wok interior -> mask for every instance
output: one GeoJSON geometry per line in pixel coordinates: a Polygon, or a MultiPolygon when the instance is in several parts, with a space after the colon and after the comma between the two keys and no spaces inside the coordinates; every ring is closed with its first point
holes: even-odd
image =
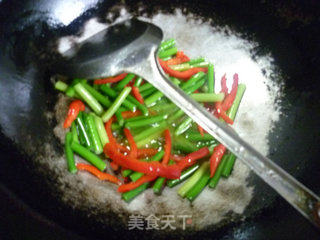
{"type": "MultiPolygon", "coordinates": [[[[1,58],[1,72],[3,72],[0,88],[1,92],[0,102],[3,113],[0,118],[1,122],[2,141],[10,142],[4,146],[11,151],[23,153],[17,157],[19,163],[25,162],[29,170],[20,174],[24,177],[14,180],[20,182],[26,179],[37,186],[32,192],[36,194],[43,191],[45,196],[43,200],[59,206],[62,202],[56,203],[59,193],[55,189],[55,179],[52,179],[49,168],[43,167],[39,168],[35,162],[29,160],[35,157],[47,157],[47,152],[44,148],[44,142],[50,143],[57,153],[62,154],[62,149],[57,140],[52,134],[52,130],[56,123],[53,117],[49,120],[43,113],[53,109],[57,96],[52,88],[52,84],[48,79],[54,72],[51,64],[59,60],[59,56],[52,52],[55,48],[53,39],[66,34],[75,33],[72,29],[58,32],[44,27],[40,32],[46,32],[47,38],[38,37],[34,39],[32,33],[37,30],[31,27],[16,33],[13,46],[8,46],[11,50],[10,55],[1,58]],[[27,49],[31,48],[33,50],[21,51],[27,42],[31,43],[27,49]],[[33,64],[27,64],[29,60],[33,64]]],[[[316,143],[319,142],[319,133],[315,130],[319,121],[319,101],[315,94],[320,84],[315,80],[316,70],[311,68],[309,56],[310,52],[303,54],[302,50],[297,49],[294,41],[277,28],[277,25],[266,26],[262,31],[259,27],[265,21],[270,21],[269,17],[253,24],[247,24],[251,17],[241,21],[234,15],[229,15],[227,10],[219,12],[219,7],[214,14],[214,24],[221,26],[228,25],[233,28],[245,38],[252,39],[260,43],[251,57],[257,58],[269,49],[275,57],[275,64],[281,72],[285,81],[284,92],[285,94],[281,102],[283,114],[268,137],[271,148],[270,157],[289,172],[305,181],[307,185],[316,190],[320,188],[313,183],[315,176],[309,173],[319,171],[319,167],[314,169],[314,160],[319,154],[316,143]],[[270,34],[277,30],[277,34],[270,34]]],[[[255,195],[245,215],[251,215],[270,203],[276,194],[252,174],[250,182],[255,185],[255,195]]],[[[94,226],[99,214],[95,215],[96,219],[86,219],[86,211],[96,212],[92,208],[74,213],[69,206],[60,206],[63,210],[70,214],[70,218],[80,218],[89,225],[89,230],[94,226]]],[[[194,9],[191,3],[187,8],[186,12],[198,10],[194,13],[204,19],[213,13],[206,11],[206,7],[198,6],[194,9]]],[[[153,14],[163,7],[165,11],[172,11],[171,7],[160,6],[156,3],[143,11],[148,14],[153,14]]],[[[61,221],[62,215],[55,213],[54,208],[48,209],[43,206],[36,206],[54,218],[61,221]]],[[[114,229],[123,227],[116,219],[115,215],[110,211],[110,218],[114,229]]],[[[136,5],[128,5],[128,11],[141,15],[136,5]]],[[[2,162],[6,168],[16,172],[7,162],[2,162]]],[[[101,17],[105,13],[107,4],[101,7],[101,17]]],[[[218,234],[224,235],[226,227],[219,230],[218,234]]],[[[170,6],[180,6],[186,3],[174,3],[170,6]]],[[[109,231],[110,226],[101,226],[103,232],[106,227],[109,231]]],[[[20,164],[16,163],[11,165],[21,168],[20,164]]],[[[114,6],[115,15],[117,15],[118,8],[114,6]]],[[[81,21],[73,23],[81,26],[81,21]]],[[[209,233],[213,229],[208,229],[204,232],[209,233]]],[[[25,184],[26,188],[30,189],[29,184],[25,184]]],[[[65,224],[71,227],[72,224],[65,224]]]]}

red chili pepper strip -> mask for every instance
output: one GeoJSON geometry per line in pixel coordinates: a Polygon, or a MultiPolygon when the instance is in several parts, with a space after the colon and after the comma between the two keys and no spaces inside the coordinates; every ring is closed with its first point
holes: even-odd
{"type": "Polygon", "coordinates": [[[221,79],[221,92],[223,92],[226,96],[228,93],[228,89],[226,83],[226,75],[225,73],[221,79]]]}
{"type": "Polygon", "coordinates": [[[109,119],[105,125],[105,129],[107,133],[109,140],[110,144],[111,142],[117,150],[123,152],[127,152],[128,154],[129,150],[126,147],[116,142],[116,140],[113,135],[112,133],[112,129],[111,127],[112,123],[114,120],[113,116],[112,118],[109,119]]]}
{"type": "Polygon", "coordinates": [[[164,62],[168,65],[176,65],[186,62],[190,61],[190,58],[189,57],[185,55],[183,51],[178,51],[175,58],[170,59],[164,62]]]}
{"type": "Polygon", "coordinates": [[[69,108],[67,115],[67,117],[64,122],[63,127],[65,128],[69,128],[74,120],[76,119],[80,111],[84,111],[85,110],[85,106],[83,102],[79,100],[76,100],[70,103],[69,108]]]}
{"type": "Polygon", "coordinates": [[[142,114],[140,110],[135,110],[137,111],[132,112],[134,111],[126,111],[122,112],[122,117],[125,119],[133,117],[140,116],[142,114]]]}
{"type": "Polygon", "coordinates": [[[82,170],[90,172],[92,174],[101,180],[106,180],[119,185],[121,184],[121,181],[116,177],[107,173],[102,172],[95,167],[91,165],[88,164],[78,163],[76,166],[78,170],[82,170]]]}
{"type": "Polygon", "coordinates": [[[232,125],[233,124],[233,120],[229,118],[225,111],[223,109],[222,104],[221,102],[217,102],[215,105],[216,110],[215,115],[215,116],[219,118],[220,117],[227,123],[232,125]]]}
{"type": "Polygon", "coordinates": [[[186,157],[184,156],[178,155],[174,154],[176,155],[170,155],[170,159],[176,162],[178,162],[184,159],[186,157]]]}
{"type": "Polygon", "coordinates": [[[181,173],[181,169],[176,165],[174,165],[166,166],[158,162],[147,162],[139,161],[139,160],[122,154],[116,150],[114,144],[110,143],[107,143],[104,148],[104,153],[109,157],[116,163],[121,166],[132,170],[135,171],[145,173],[146,175],[159,176],[164,177],[170,179],[176,179],[180,177],[181,173]]]}
{"type": "Polygon", "coordinates": [[[169,161],[171,152],[172,145],[172,141],[169,129],[167,129],[164,131],[165,137],[165,142],[164,151],[164,155],[162,160],[162,164],[167,165],[169,161]]]}
{"type": "Polygon", "coordinates": [[[110,162],[110,165],[113,170],[116,171],[120,168],[119,167],[116,163],[112,162],[110,162]]]}
{"type": "Polygon", "coordinates": [[[203,135],[204,137],[204,131],[202,127],[198,124],[197,125],[198,130],[202,137],[203,135]]]}
{"type": "Polygon", "coordinates": [[[159,59],[158,60],[165,73],[169,74],[169,75],[177,78],[186,80],[188,79],[195,74],[201,71],[203,72],[207,72],[207,68],[203,68],[197,67],[191,68],[185,71],[182,71],[182,72],[171,69],[163,60],[159,59]]]}
{"type": "Polygon", "coordinates": [[[107,78],[94,80],[94,84],[99,84],[114,83],[119,81],[125,78],[127,74],[128,73],[123,73],[121,74],[120,74],[114,77],[109,77],[107,78]]]}
{"type": "Polygon", "coordinates": [[[125,128],[124,131],[124,133],[129,143],[130,147],[130,152],[129,156],[133,158],[137,158],[138,154],[138,151],[137,146],[131,133],[129,129],[125,128]]]}
{"type": "Polygon", "coordinates": [[[224,145],[220,144],[219,145],[215,147],[213,153],[210,158],[210,177],[213,177],[220,162],[222,157],[224,154],[226,150],[226,147],[224,145]]]}
{"type": "Polygon", "coordinates": [[[146,148],[144,149],[138,149],[138,158],[147,157],[149,157],[155,155],[158,151],[157,149],[151,148],[146,148]]]}
{"type": "Polygon", "coordinates": [[[177,163],[178,167],[182,170],[186,168],[187,167],[192,166],[197,160],[202,158],[206,156],[210,153],[209,149],[206,147],[204,147],[200,149],[192,153],[191,153],[184,157],[185,158],[177,163]]]}
{"type": "Polygon", "coordinates": [[[227,95],[223,101],[222,105],[222,109],[223,111],[227,111],[232,105],[236,96],[237,91],[238,87],[238,74],[234,74],[233,79],[233,83],[231,92],[227,95]]]}
{"type": "Polygon", "coordinates": [[[132,92],[135,98],[142,104],[144,104],[144,100],[139,91],[139,88],[134,86],[132,88],[132,92]]]}
{"type": "Polygon", "coordinates": [[[135,182],[131,182],[126,184],[124,184],[118,187],[118,192],[125,192],[129,191],[138,187],[144,183],[152,181],[156,179],[157,178],[156,176],[144,175],[136,181],[135,182]]]}

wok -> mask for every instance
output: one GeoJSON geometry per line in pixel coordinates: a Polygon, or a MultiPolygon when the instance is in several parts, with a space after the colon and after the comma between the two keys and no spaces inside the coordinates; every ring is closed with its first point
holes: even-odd
{"type": "MultiPolygon", "coordinates": [[[[1,218],[0,227],[3,238],[13,239],[84,239],[151,238],[168,238],[239,239],[299,239],[305,237],[315,240],[320,235],[312,226],[281,199],[273,191],[254,175],[250,176],[249,183],[255,186],[254,196],[244,214],[245,220],[236,219],[218,227],[214,226],[198,231],[193,230],[168,232],[162,231],[130,231],[112,210],[108,214],[108,224],[100,224],[99,220],[106,217],[92,208],[74,209],[71,203],[62,202],[62,193],[58,191],[59,179],[48,166],[39,164],[35,159],[49,157],[43,143],[50,143],[55,152],[62,153],[62,147],[51,132],[56,123],[54,119],[49,122],[44,113],[53,109],[57,96],[49,80],[51,75],[55,73],[53,66],[61,57],[56,51],[56,39],[67,35],[78,34],[85,21],[96,16],[104,23],[106,12],[113,12],[115,18],[119,12],[114,1],[75,1],[69,2],[54,0],[52,1],[1,1],[0,6],[1,27],[0,76],[0,96],[1,156],[0,160],[1,218]],[[71,10],[61,18],[64,8],[71,10]]],[[[319,73],[320,54],[319,13],[319,3],[315,1],[306,1],[302,4],[294,1],[263,1],[254,3],[249,1],[162,1],[144,2],[126,1],[128,11],[137,16],[144,14],[151,16],[160,11],[171,13],[180,8],[184,14],[192,13],[200,19],[214,19],[212,24],[218,27],[228,26],[239,34],[242,38],[255,41],[258,45],[252,52],[252,58],[257,59],[270,50],[275,60],[273,64],[284,82],[281,99],[282,114],[274,129],[269,133],[270,157],[277,160],[278,164],[319,194],[320,186],[317,180],[320,172],[318,161],[320,154],[318,145],[320,141],[320,101],[317,94],[320,90],[319,73]],[[140,13],[141,6],[145,6],[140,13]]],[[[279,81],[275,75],[274,83],[279,81]]]]}

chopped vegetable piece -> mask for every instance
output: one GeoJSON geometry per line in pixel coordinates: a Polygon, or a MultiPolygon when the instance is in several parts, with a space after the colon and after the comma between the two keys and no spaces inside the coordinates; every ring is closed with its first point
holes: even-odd
{"type": "Polygon", "coordinates": [[[160,176],[165,177],[171,179],[179,178],[181,172],[180,167],[179,167],[175,165],[169,166],[165,166],[159,163],[155,162],[144,162],[140,161],[137,159],[126,156],[118,152],[115,148],[114,144],[111,142],[105,145],[104,150],[105,154],[111,158],[114,162],[123,167],[134,170],[135,171],[141,172],[153,177],[160,176]]]}
{"type": "Polygon", "coordinates": [[[135,75],[131,73],[127,74],[114,88],[116,90],[120,91],[130,82],[135,78],[135,75]]]}
{"type": "Polygon", "coordinates": [[[139,91],[142,92],[146,90],[154,88],[155,89],[152,84],[148,83],[144,83],[143,85],[139,87],[139,91]]]}
{"type": "Polygon", "coordinates": [[[209,64],[208,69],[208,93],[214,93],[214,71],[213,64],[209,64]]]}
{"type": "Polygon", "coordinates": [[[96,99],[85,89],[81,83],[79,83],[74,86],[75,91],[84,99],[84,100],[92,109],[97,115],[99,115],[103,112],[103,108],[102,107],[96,99]]]}
{"type": "Polygon", "coordinates": [[[73,137],[71,132],[68,132],[65,137],[65,153],[67,161],[68,169],[70,173],[76,173],[77,171],[77,169],[75,165],[74,155],[72,150],[71,148],[71,144],[73,140],[73,137]]]}
{"type": "Polygon", "coordinates": [[[143,114],[143,115],[147,116],[149,113],[148,109],[147,108],[144,104],[141,104],[137,99],[136,100],[133,96],[129,95],[127,96],[127,100],[131,102],[136,105],[137,108],[140,109],[143,114]]]}
{"type": "Polygon", "coordinates": [[[201,178],[206,172],[208,169],[209,171],[209,162],[204,162],[201,166],[183,185],[178,191],[178,193],[181,197],[185,197],[188,192],[201,178]]]}
{"type": "MultiPolygon", "coordinates": [[[[164,150],[160,151],[156,154],[150,159],[150,162],[157,161],[157,162],[161,160],[162,159],[164,155],[164,151],[162,151],[164,150]]],[[[142,173],[140,172],[135,172],[130,175],[130,179],[133,181],[136,181],[145,174],[142,173]]]]}
{"type": "Polygon", "coordinates": [[[171,56],[176,54],[177,52],[177,48],[175,47],[171,47],[173,48],[170,48],[166,50],[160,51],[158,54],[159,58],[163,59],[168,57],[172,57],[171,56]]]}
{"type": "Polygon", "coordinates": [[[145,182],[147,183],[144,183],[136,188],[126,192],[122,194],[122,199],[123,199],[127,202],[129,202],[135,197],[141,193],[149,187],[150,183],[149,182],[145,182]]]}
{"type": "Polygon", "coordinates": [[[171,38],[172,39],[169,39],[165,41],[160,44],[159,51],[167,50],[168,49],[174,47],[175,43],[175,40],[171,38]]]}
{"type": "MultiPolygon", "coordinates": [[[[119,94],[114,90],[108,86],[107,85],[103,85],[100,87],[101,91],[102,91],[112,98],[114,99],[118,97],[119,94]]],[[[127,100],[124,100],[122,104],[124,106],[128,109],[132,111],[135,111],[136,107],[136,105],[127,100]]]]}
{"type": "Polygon", "coordinates": [[[131,175],[133,172],[131,169],[126,169],[122,171],[122,175],[123,177],[127,177],[131,175]]]}
{"type": "Polygon", "coordinates": [[[69,128],[74,120],[76,119],[80,111],[84,111],[85,109],[85,105],[80,100],[76,100],[70,103],[69,108],[67,115],[67,117],[64,122],[63,127],[65,128],[69,128]]]}
{"type": "Polygon", "coordinates": [[[90,138],[86,129],[84,120],[83,119],[83,112],[79,112],[79,113],[75,121],[76,123],[77,128],[79,133],[79,138],[80,144],[85,146],[89,148],[91,147],[91,145],[90,138]]]}
{"type": "Polygon", "coordinates": [[[138,101],[142,104],[144,104],[144,100],[139,91],[139,88],[135,86],[131,88],[133,89],[132,90],[133,94],[138,101]]]}
{"type": "Polygon", "coordinates": [[[55,88],[60,91],[64,92],[68,89],[68,85],[65,83],[61,81],[57,81],[55,84],[55,88]]]}
{"type": "MultiPolygon", "coordinates": [[[[136,142],[146,139],[147,137],[155,133],[162,132],[167,126],[166,122],[164,121],[162,121],[162,123],[161,121],[157,127],[149,128],[134,136],[134,138],[136,142]]],[[[138,145],[139,148],[139,144],[137,143],[138,145]]]]}
{"type": "Polygon", "coordinates": [[[190,117],[187,117],[177,128],[175,132],[176,137],[177,136],[185,132],[186,131],[190,128],[193,121],[190,117]]]}
{"type": "Polygon", "coordinates": [[[182,172],[180,178],[178,179],[172,179],[167,181],[167,186],[169,186],[171,188],[177,185],[185,180],[189,177],[199,168],[200,164],[196,164],[192,166],[182,172]]]}
{"type": "Polygon", "coordinates": [[[141,77],[137,77],[135,80],[134,87],[137,87],[139,90],[140,85],[143,83],[143,79],[141,77]]]}
{"type": "Polygon", "coordinates": [[[208,148],[206,147],[204,147],[194,152],[189,154],[182,160],[177,163],[178,167],[182,170],[188,167],[193,165],[198,160],[205,157],[210,153],[208,148]]]}
{"type": "Polygon", "coordinates": [[[207,68],[191,68],[188,70],[182,72],[176,71],[170,68],[163,60],[159,59],[159,62],[165,73],[169,74],[169,75],[180,79],[184,79],[184,80],[188,79],[193,75],[201,71],[203,72],[207,72],[207,68]]]}
{"type": "Polygon", "coordinates": [[[97,154],[101,154],[103,151],[103,146],[102,146],[98,132],[96,128],[95,122],[94,118],[93,113],[92,113],[85,115],[85,122],[87,127],[88,125],[88,132],[91,137],[92,141],[92,147],[95,153],[97,154]]]}
{"type": "Polygon", "coordinates": [[[150,117],[143,119],[134,121],[130,121],[125,124],[126,127],[129,128],[135,128],[145,126],[156,123],[163,121],[166,117],[168,115],[161,114],[163,115],[156,115],[152,117],[150,117]]]}
{"type": "Polygon", "coordinates": [[[141,111],[138,110],[133,112],[131,111],[126,111],[122,112],[122,115],[124,119],[130,118],[138,116],[142,114],[141,111]]]}
{"type": "Polygon", "coordinates": [[[146,148],[144,149],[138,149],[138,158],[144,157],[148,157],[153,156],[158,153],[158,150],[153,148],[146,148]]]}
{"type": "Polygon", "coordinates": [[[127,73],[124,73],[120,74],[114,77],[111,77],[102,79],[98,79],[94,81],[95,86],[96,85],[99,84],[114,83],[120,81],[127,76],[127,73]]]}
{"type": "Polygon", "coordinates": [[[99,117],[95,115],[94,116],[94,117],[96,128],[98,132],[102,146],[103,146],[107,143],[109,142],[108,136],[105,130],[102,119],[99,117]]]}
{"type": "Polygon", "coordinates": [[[109,99],[105,96],[103,95],[95,89],[92,87],[87,83],[81,83],[88,92],[95,98],[104,106],[106,107],[110,107],[111,103],[109,99]]]}
{"type": "Polygon", "coordinates": [[[165,186],[166,178],[162,177],[158,177],[153,186],[153,189],[154,193],[159,195],[161,192],[164,186],[165,186]]]}
{"type": "Polygon", "coordinates": [[[231,152],[228,156],[228,159],[227,157],[226,162],[221,174],[222,176],[227,177],[230,175],[234,164],[237,157],[232,153],[231,152]]]}
{"type": "Polygon", "coordinates": [[[189,64],[192,64],[190,65],[200,63],[205,61],[206,60],[202,57],[199,58],[193,59],[192,58],[189,62],[189,64]]]}
{"type": "Polygon", "coordinates": [[[226,150],[226,147],[224,145],[220,144],[219,145],[215,147],[213,153],[210,158],[210,177],[213,177],[220,162],[222,157],[224,154],[226,150]]]}
{"type": "Polygon", "coordinates": [[[73,138],[72,141],[74,141],[78,143],[79,143],[78,133],[77,128],[75,122],[72,122],[71,126],[71,130],[73,138]]]}
{"type": "Polygon", "coordinates": [[[211,93],[195,93],[190,95],[190,97],[196,101],[201,102],[221,102],[224,98],[225,97],[224,93],[217,93],[219,94],[211,93]]]}
{"type": "Polygon", "coordinates": [[[115,100],[107,111],[102,115],[102,119],[104,122],[108,121],[120,106],[123,102],[130,92],[131,91],[131,87],[125,87],[121,92],[119,95],[115,100]]]}
{"type": "Polygon", "coordinates": [[[231,106],[227,112],[227,113],[231,119],[235,119],[236,115],[237,112],[241,101],[243,96],[246,89],[246,85],[242,84],[239,84],[238,87],[237,93],[232,106],[231,106]]]}
{"type": "Polygon", "coordinates": [[[226,164],[228,157],[229,159],[230,154],[225,154],[222,158],[220,164],[219,164],[217,169],[214,175],[210,180],[209,183],[209,187],[211,188],[215,188],[217,185],[224,169],[225,169],[226,164]]]}
{"type": "Polygon", "coordinates": [[[198,181],[195,186],[188,191],[186,195],[186,198],[190,201],[192,202],[201,192],[205,187],[207,185],[210,178],[210,171],[208,168],[204,173],[203,175],[198,181]]]}
{"type": "Polygon", "coordinates": [[[124,133],[126,137],[128,140],[130,147],[130,152],[129,156],[133,158],[137,158],[138,156],[138,151],[137,146],[131,133],[129,129],[125,128],[124,131],[124,133]]]}
{"type": "Polygon", "coordinates": [[[188,56],[185,55],[182,51],[178,51],[175,58],[170,59],[166,61],[166,64],[169,65],[175,65],[180,64],[186,62],[188,62],[190,60],[188,56]]]}
{"type": "Polygon", "coordinates": [[[180,136],[182,135],[176,136],[175,134],[173,143],[173,147],[175,150],[179,150],[185,153],[189,153],[194,152],[198,150],[197,146],[184,137],[180,136]]]}
{"type": "Polygon", "coordinates": [[[115,113],[115,115],[119,125],[122,127],[124,124],[124,119],[122,115],[122,112],[118,109],[115,113]]]}
{"type": "Polygon", "coordinates": [[[207,133],[203,134],[203,136],[199,133],[195,132],[191,132],[187,134],[186,133],[186,138],[191,141],[197,142],[200,141],[206,141],[215,140],[215,138],[209,134],[207,133]]]}
{"type": "Polygon", "coordinates": [[[78,154],[86,160],[96,167],[101,171],[105,170],[106,166],[106,163],[101,160],[98,156],[91,152],[87,149],[79,144],[75,142],[72,142],[71,146],[72,150],[78,154]]]}
{"type": "Polygon", "coordinates": [[[202,137],[204,136],[204,129],[198,124],[197,123],[197,128],[199,132],[202,137]]]}
{"type": "Polygon", "coordinates": [[[124,184],[118,187],[118,192],[127,192],[138,187],[143,184],[146,183],[153,181],[156,177],[157,176],[152,176],[146,175],[139,178],[136,182],[132,182],[125,184],[124,184]]]}
{"type": "Polygon", "coordinates": [[[78,163],[77,165],[77,169],[80,170],[88,171],[89,172],[101,180],[106,180],[113,183],[120,185],[121,184],[120,180],[116,177],[107,173],[101,172],[100,170],[93,166],[88,164],[78,163]]]}
{"type": "Polygon", "coordinates": [[[201,79],[205,76],[205,73],[203,72],[199,72],[195,74],[194,74],[188,81],[184,82],[181,86],[182,89],[184,90],[190,87],[195,83],[201,79]]]}

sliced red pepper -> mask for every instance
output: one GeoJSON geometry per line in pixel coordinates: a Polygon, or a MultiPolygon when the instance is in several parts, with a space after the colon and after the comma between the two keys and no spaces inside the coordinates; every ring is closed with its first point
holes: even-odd
{"type": "Polygon", "coordinates": [[[155,155],[158,151],[157,149],[151,148],[146,148],[144,149],[138,149],[138,158],[147,157],[149,157],[155,155]]]}
{"type": "Polygon", "coordinates": [[[116,163],[112,162],[110,162],[110,165],[113,170],[116,171],[120,168],[119,167],[116,163]]]}
{"type": "Polygon", "coordinates": [[[222,91],[225,95],[225,97],[228,93],[228,89],[226,83],[226,74],[224,74],[221,79],[221,93],[222,91]]]}
{"type": "Polygon", "coordinates": [[[135,182],[131,182],[126,184],[124,184],[118,187],[118,192],[125,192],[129,191],[138,187],[144,183],[152,181],[156,179],[158,177],[154,176],[144,175],[136,181],[135,182]]]}
{"type": "Polygon", "coordinates": [[[64,122],[63,127],[65,128],[69,128],[74,120],[76,119],[80,111],[84,111],[85,110],[85,106],[83,102],[79,100],[76,100],[70,103],[69,108],[67,115],[67,117],[64,122]]]}
{"type": "Polygon", "coordinates": [[[109,142],[113,144],[116,150],[117,149],[119,151],[128,153],[129,151],[129,149],[128,149],[124,146],[118,143],[117,142],[113,135],[111,126],[113,121],[114,121],[114,118],[113,117],[111,118],[107,121],[105,125],[105,129],[107,133],[109,140],[109,142]]]}
{"type": "Polygon", "coordinates": [[[179,155],[173,154],[175,155],[170,155],[170,159],[176,162],[178,162],[184,159],[186,157],[184,156],[179,155]]]}
{"type": "Polygon", "coordinates": [[[76,166],[78,170],[84,170],[89,172],[101,180],[106,180],[119,185],[121,184],[121,181],[116,177],[107,173],[101,172],[100,170],[93,166],[88,164],[78,163],[76,166]]]}
{"type": "Polygon", "coordinates": [[[238,74],[234,74],[233,79],[233,83],[231,92],[227,95],[223,101],[222,105],[222,109],[223,111],[227,111],[232,105],[236,96],[237,91],[238,87],[238,74]]]}
{"type": "Polygon", "coordinates": [[[164,131],[165,137],[165,142],[164,151],[164,155],[162,160],[162,164],[167,165],[169,161],[171,152],[172,145],[172,141],[169,129],[167,129],[164,131]]]}
{"type": "Polygon", "coordinates": [[[202,137],[203,135],[204,137],[204,131],[202,127],[198,124],[197,125],[198,130],[202,137]]]}
{"type": "Polygon", "coordinates": [[[204,147],[196,151],[191,153],[184,157],[185,158],[177,163],[178,167],[182,170],[186,168],[187,167],[192,166],[197,160],[202,158],[206,156],[210,153],[209,149],[206,147],[204,147]]]}
{"type": "Polygon", "coordinates": [[[188,79],[195,74],[202,71],[206,73],[207,72],[207,68],[203,68],[197,67],[191,68],[185,71],[177,71],[170,68],[163,60],[159,59],[158,59],[160,64],[163,69],[165,73],[169,74],[169,75],[177,78],[186,80],[188,79]]]}
{"type": "Polygon", "coordinates": [[[114,83],[120,81],[126,77],[127,73],[124,73],[120,74],[114,77],[109,77],[107,78],[94,80],[94,84],[99,84],[114,83]]]}
{"type": "Polygon", "coordinates": [[[142,114],[140,110],[135,110],[137,111],[124,111],[121,113],[123,118],[125,119],[133,117],[140,116],[142,114]]]}
{"type": "Polygon", "coordinates": [[[109,157],[116,163],[121,166],[136,171],[144,173],[147,175],[158,176],[164,177],[170,179],[175,179],[179,178],[181,173],[181,169],[176,165],[174,165],[166,166],[158,162],[149,162],[139,161],[139,160],[122,154],[118,151],[115,148],[114,144],[110,142],[105,145],[104,149],[104,153],[109,157]]]}
{"type": "Polygon", "coordinates": [[[223,109],[222,104],[221,102],[217,102],[215,105],[216,110],[215,115],[215,116],[219,118],[220,117],[227,123],[229,124],[233,124],[233,120],[229,118],[229,117],[223,109]]]}
{"type": "Polygon", "coordinates": [[[124,133],[129,143],[130,147],[130,151],[129,156],[133,158],[137,158],[138,154],[138,151],[137,146],[131,133],[129,129],[125,128],[124,131],[124,133]]]}
{"type": "Polygon", "coordinates": [[[132,88],[132,92],[135,98],[142,104],[144,104],[144,100],[139,91],[139,88],[134,86],[132,88]]]}
{"type": "Polygon", "coordinates": [[[226,150],[226,147],[224,145],[220,144],[219,145],[215,147],[213,152],[210,158],[210,177],[213,177],[220,162],[222,157],[224,154],[226,150]]]}
{"type": "Polygon", "coordinates": [[[178,51],[176,55],[177,56],[173,58],[166,61],[164,62],[168,65],[176,65],[186,62],[190,61],[190,58],[189,57],[185,55],[183,51],[178,51]]]}

